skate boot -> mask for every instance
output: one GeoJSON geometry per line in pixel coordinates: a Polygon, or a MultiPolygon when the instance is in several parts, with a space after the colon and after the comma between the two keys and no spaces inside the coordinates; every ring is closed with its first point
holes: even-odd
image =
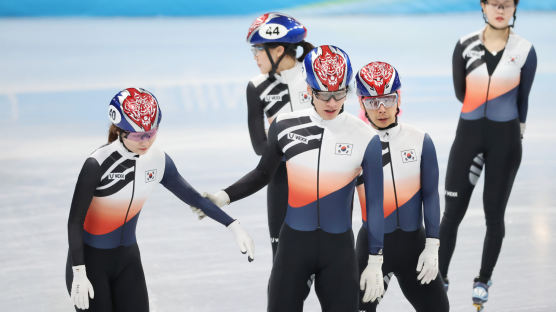
{"type": "Polygon", "coordinates": [[[491,285],[493,281],[489,280],[485,283],[483,280],[478,277],[477,276],[474,280],[472,296],[473,304],[476,309],[477,312],[481,312],[484,308],[484,304],[488,301],[488,290],[491,285]]]}

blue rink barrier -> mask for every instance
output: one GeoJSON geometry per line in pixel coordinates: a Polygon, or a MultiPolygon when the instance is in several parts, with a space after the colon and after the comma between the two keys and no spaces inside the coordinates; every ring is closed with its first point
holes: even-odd
{"type": "MultiPolygon", "coordinates": [[[[479,0],[331,0],[269,0],[265,1],[253,0],[232,1],[222,0],[193,1],[189,0],[90,0],[86,1],[58,0],[45,1],[41,0],[0,0],[0,17],[24,17],[99,16],[108,17],[118,16],[127,17],[150,16],[222,16],[256,14],[267,11],[290,10],[301,10],[309,14],[418,14],[478,11],[479,0]]],[[[519,6],[519,10],[532,10],[539,11],[556,10],[556,0],[522,0],[519,6]]]]}

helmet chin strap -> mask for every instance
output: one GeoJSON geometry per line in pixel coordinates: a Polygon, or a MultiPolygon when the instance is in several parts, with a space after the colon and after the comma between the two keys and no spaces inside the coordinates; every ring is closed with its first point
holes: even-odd
{"type": "Polygon", "coordinates": [[[517,7],[515,11],[514,9],[513,19],[512,24],[501,28],[495,26],[491,24],[488,20],[484,11],[485,10],[482,10],[483,18],[486,24],[487,24],[492,28],[496,30],[504,30],[508,28],[514,28],[515,23],[516,19],[516,15],[517,7]]]}
{"type": "Polygon", "coordinates": [[[276,63],[274,63],[274,62],[270,53],[270,52],[269,48],[265,45],[264,44],[264,49],[266,53],[271,64],[271,69],[269,73],[268,72],[270,81],[274,81],[275,80],[275,76],[274,76],[278,68],[279,64],[283,58],[286,54],[286,47],[284,47],[284,51],[281,56],[277,59],[276,63]]]}
{"type": "Polygon", "coordinates": [[[385,127],[380,127],[375,124],[370,118],[368,115],[366,109],[365,111],[365,115],[366,117],[373,126],[375,128],[379,130],[386,130],[394,127],[397,126],[398,122],[399,107],[398,109],[397,107],[397,112],[396,114],[395,121],[387,126],[385,127]]]}

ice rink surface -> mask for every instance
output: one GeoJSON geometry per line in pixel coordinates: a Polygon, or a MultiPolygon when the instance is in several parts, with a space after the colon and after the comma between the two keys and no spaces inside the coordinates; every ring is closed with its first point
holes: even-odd
{"type": "MultiPolygon", "coordinates": [[[[105,142],[107,129],[106,108],[110,99],[118,90],[130,86],[143,86],[156,94],[162,106],[163,119],[157,142],[174,160],[184,177],[199,190],[212,192],[227,186],[255,166],[258,159],[251,148],[246,123],[245,85],[258,71],[244,39],[248,27],[255,16],[227,18],[37,19],[0,19],[0,129],[4,134],[0,139],[0,247],[0,306],[2,311],[72,311],[64,279],[67,251],[67,217],[77,175],[87,155],[105,142]]],[[[266,288],[271,266],[271,251],[268,237],[265,189],[225,209],[242,223],[256,242],[256,260],[251,264],[239,253],[229,230],[211,220],[196,221],[189,208],[160,186],[145,204],[137,229],[137,234],[148,286],[151,311],[227,311],[258,312],[266,310],[266,288]]],[[[556,248],[556,186],[553,180],[556,170],[554,83],[556,79],[556,37],[550,30],[556,28],[556,13],[528,13],[518,14],[516,32],[533,42],[538,56],[537,73],[530,98],[523,157],[506,213],[506,238],[493,278],[494,283],[486,311],[556,311],[556,248]]],[[[355,70],[374,59],[393,63],[401,74],[403,88],[401,121],[414,124],[429,132],[436,145],[440,169],[440,191],[442,195],[447,159],[461,107],[453,94],[451,78],[451,59],[453,47],[460,36],[484,27],[480,13],[443,15],[386,16],[299,17],[309,30],[308,41],[317,44],[333,43],[349,53],[355,70]]],[[[449,297],[452,311],[473,311],[470,299],[472,280],[478,273],[485,229],[482,207],[482,178],[459,231],[458,244],[451,264],[449,297]]],[[[413,311],[394,281],[380,306],[379,311],[413,311]]],[[[321,311],[313,290],[305,305],[305,311],[321,311]]],[[[352,113],[357,111],[356,96],[350,95],[345,108],[352,113]]],[[[361,216],[355,207],[353,229],[359,230],[361,216]]]]}

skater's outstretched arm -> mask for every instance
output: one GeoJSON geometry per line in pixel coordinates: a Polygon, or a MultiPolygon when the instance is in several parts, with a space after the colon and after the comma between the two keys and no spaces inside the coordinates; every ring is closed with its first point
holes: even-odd
{"type": "Polygon", "coordinates": [[[205,214],[216,221],[226,226],[230,225],[234,221],[231,217],[205,197],[201,196],[179,173],[172,159],[166,154],[165,157],[165,166],[163,178],[160,183],[186,204],[199,208],[205,214]]]}
{"type": "Polygon", "coordinates": [[[233,219],[217,206],[208,199],[200,195],[179,173],[172,159],[165,153],[165,164],[164,175],[160,183],[180,199],[193,207],[197,207],[207,216],[228,227],[234,235],[236,241],[239,246],[242,253],[247,253],[249,262],[254,261],[254,244],[251,238],[241,226],[238,220],[233,219]]]}
{"type": "Polygon", "coordinates": [[[275,120],[271,125],[269,129],[268,141],[266,145],[261,158],[256,168],[244,176],[236,182],[224,190],[228,195],[231,203],[248,196],[256,192],[268,184],[281,162],[283,154],[278,142],[278,128],[275,120]]]}

